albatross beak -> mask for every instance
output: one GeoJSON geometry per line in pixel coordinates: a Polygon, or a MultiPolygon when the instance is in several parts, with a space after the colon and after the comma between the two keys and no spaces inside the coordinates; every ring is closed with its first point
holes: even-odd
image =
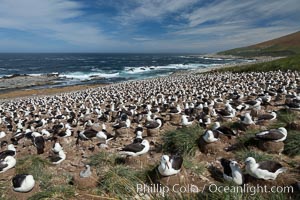
{"type": "Polygon", "coordinates": [[[166,163],[166,168],[167,166],[169,170],[171,168],[171,164],[168,160],[166,163]]]}

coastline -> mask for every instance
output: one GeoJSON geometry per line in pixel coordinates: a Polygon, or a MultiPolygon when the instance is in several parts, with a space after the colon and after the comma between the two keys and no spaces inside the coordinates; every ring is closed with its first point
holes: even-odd
{"type": "Polygon", "coordinates": [[[67,92],[71,92],[76,91],[83,90],[91,88],[101,87],[106,85],[108,84],[91,84],[87,85],[81,85],[69,86],[53,88],[34,89],[18,90],[9,91],[4,93],[0,93],[0,101],[2,100],[18,98],[25,97],[41,96],[48,95],[53,95],[67,92]]]}
{"type": "MultiPolygon", "coordinates": [[[[61,78],[57,74],[46,74],[41,76],[19,75],[14,75],[10,77],[0,78],[0,100],[31,96],[35,96],[50,95],[87,89],[90,88],[100,87],[108,84],[85,84],[66,86],[50,87],[46,87],[52,85],[61,78]],[[31,88],[37,86],[43,86],[43,88],[31,88]]],[[[254,57],[255,61],[251,62],[236,63],[232,64],[227,64],[211,66],[206,68],[202,68],[194,70],[181,70],[173,73],[169,76],[174,76],[186,74],[203,73],[212,72],[221,68],[225,68],[237,66],[241,66],[254,64],[258,63],[267,62],[278,59],[283,57],[254,57]]],[[[232,56],[221,56],[213,54],[205,55],[207,57],[213,57],[232,58],[232,56]]],[[[152,77],[148,79],[153,79],[152,77]]]]}

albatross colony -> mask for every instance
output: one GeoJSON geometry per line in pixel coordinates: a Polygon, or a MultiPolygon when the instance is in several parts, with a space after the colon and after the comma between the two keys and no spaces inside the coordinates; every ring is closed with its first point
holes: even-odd
{"type": "MultiPolygon", "coordinates": [[[[192,120],[188,124],[200,127],[199,139],[208,129],[218,134],[218,144],[209,143],[210,147],[219,148],[218,154],[206,156],[198,150],[196,154],[202,156],[203,160],[197,159],[197,162],[211,163],[221,169],[222,167],[217,156],[232,160],[236,159],[234,153],[225,151],[230,144],[234,144],[235,139],[244,134],[247,129],[254,128],[263,133],[267,128],[266,123],[257,123],[261,121],[259,116],[271,114],[281,109],[288,109],[296,112],[300,110],[299,81],[299,73],[291,71],[273,71],[269,72],[233,73],[228,72],[222,73],[215,72],[203,74],[183,74],[144,80],[124,82],[80,91],[76,91],[49,96],[40,96],[2,100],[0,102],[1,157],[4,170],[2,176],[12,170],[4,167],[8,164],[4,159],[9,156],[17,161],[26,155],[37,155],[46,160],[53,158],[61,158],[50,167],[67,171],[75,167],[70,173],[79,173],[87,164],[89,157],[101,151],[120,155],[123,147],[130,144],[143,147],[135,152],[139,155],[138,161],[146,163],[142,166],[158,164],[162,155],[166,152],[157,149],[158,144],[162,144],[161,138],[167,130],[174,130],[188,125],[182,123],[182,116],[192,120]],[[227,130],[231,133],[230,137],[221,131],[213,130],[212,125],[216,123],[220,125],[227,122],[240,124],[235,130],[227,130]],[[7,148],[12,149],[12,145],[17,149],[16,153],[9,154],[7,148]],[[149,151],[143,151],[144,147],[142,140],[150,146],[149,151]],[[140,140],[134,140],[137,132],[140,140]],[[150,124],[155,124],[150,129],[150,124]],[[152,131],[150,135],[147,131],[152,131]],[[103,134],[103,138],[98,137],[103,134]],[[139,131],[135,131],[137,127],[139,131]]],[[[188,169],[183,176],[192,176],[188,169]]],[[[179,150],[173,148],[173,153],[181,154],[179,150]]],[[[136,157],[125,157],[124,159],[134,160],[136,157]]],[[[204,180],[196,179],[194,185],[204,180]]],[[[277,121],[275,114],[271,121],[277,121]]],[[[129,165],[133,162],[125,162],[125,165],[129,165]]],[[[206,178],[212,178],[208,174],[206,178]]],[[[140,164],[136,164],[137,169],[140,164]]]]}

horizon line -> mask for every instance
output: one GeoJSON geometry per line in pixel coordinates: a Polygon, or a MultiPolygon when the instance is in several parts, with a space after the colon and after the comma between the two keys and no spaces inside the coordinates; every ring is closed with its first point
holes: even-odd
{"type": "Polygon", "coordinates": [[[217,52],[212,53],[208,53],[190,52],[0,52],[0,54],[196,54],[203,55],[212,54],[216,54],[217,52]]]}

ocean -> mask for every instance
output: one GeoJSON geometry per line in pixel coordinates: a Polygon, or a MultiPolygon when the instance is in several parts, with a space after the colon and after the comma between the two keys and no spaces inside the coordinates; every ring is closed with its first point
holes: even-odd
{"type": "Polygon", "coordinates": [[[16,74],[24,74],[36,76],[43,74],[47,74],[58,73],[60,78],[55,85],[59,86],[85,84],[100,83],[111,83],[132,80],[144,79],[153,77],[164,76],[171,74],[179,70],[194,70],[202,68],[207,68],[218,65],[245,62],[251,62],[251,60],[234,59],[224,58],[212,58],[201,55],[175,54],[114,54],[92,53],[2,53],[0,56],[0,77],[16,74]]]}

